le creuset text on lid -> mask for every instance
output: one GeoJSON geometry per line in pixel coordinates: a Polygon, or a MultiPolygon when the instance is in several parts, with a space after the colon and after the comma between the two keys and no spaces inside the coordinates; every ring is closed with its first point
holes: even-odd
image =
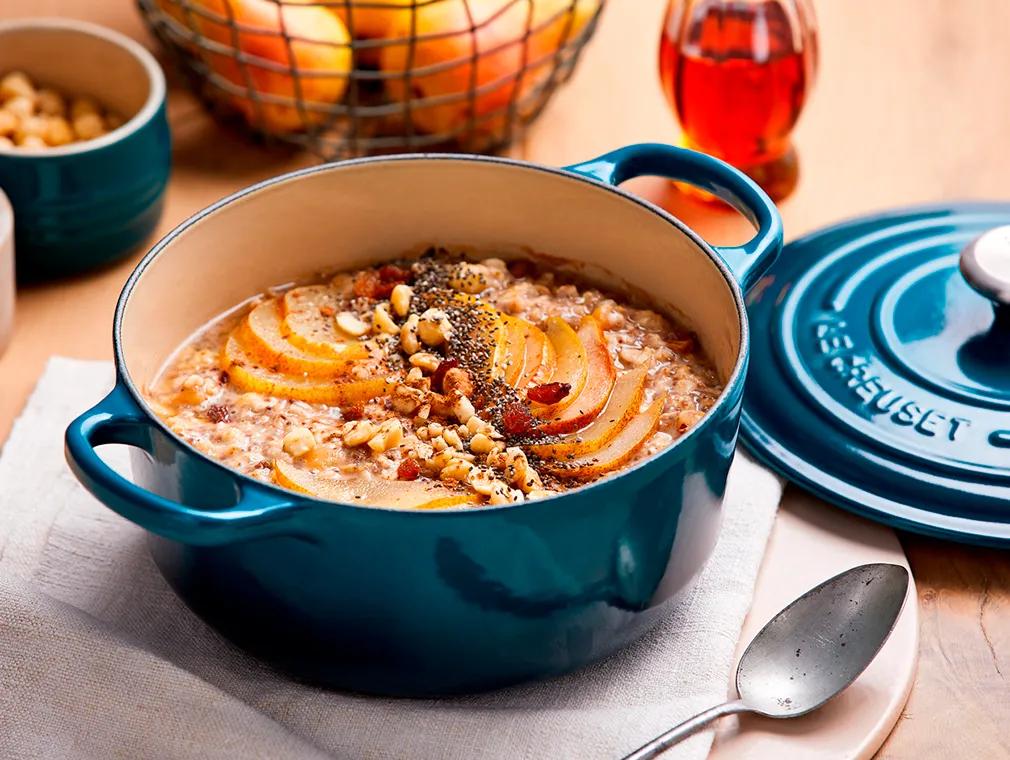
{"type": "Polygon", "coordinates": [[[829,501],[895,527],[968,542],[1010,544],[1010,230],[1010,204],[972,203],[912,208],[848,221],[792,242],[747,297],[754,347],[742,422],[743,438],[758,457],[786,476],[829,501]]]}

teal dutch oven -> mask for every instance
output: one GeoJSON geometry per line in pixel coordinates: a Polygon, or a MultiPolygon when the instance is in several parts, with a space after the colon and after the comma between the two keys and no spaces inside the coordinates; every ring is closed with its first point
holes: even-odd
{"type": "Polygon", "coordinates": [[[42,150],[0,149],[0,188],[6,193],[14,210],[18,278],[23,280],[65,276],[110,263],[137,249],[152,234],[160,218],[171,164],[171,141],[165,110],[165,79],[154,57],[136,42],[110,29],[70,19],[20,19],[0,22],[0,72],[24,70],[37,84],[57,88],[68,96],[89,95],[125,119],[123,125],[95,139],[42,150]]]}
{"type": "Polygon", "coordinates": [[[113,334],[119,381],[111,394],[72,423],[66,433],[67,460],[82,483],[110,508],[149,531],[153,556],[165,577],[192,609],[233,642],[303,680],[361,692],[414,696],[478,691],[562,673],[606,656],[643,635],[693,584],[716,543],[727,473],[734,454],[748,357],[748,329],[742,293],[775,258],[783,242],[780,218],[770,199],[744,175],[712,157],[663,145],[635,145],[565,169],[470,155],[410,155],[355,160],[306,169],[263,182],[225,199],[181,224],[154,247],[128,280],[117,306],[113,334]],[[701,423],[662,452],[610,477],[546,500],[506,506],[410,512],[321,501],[248,478],[211,460],[174,436],[148,407],[142,392],[174,348],[208,320],[266,288],[319,271],[356,267],[388,259],[421,244],[461,245],[495,254],[533,250],[578,261],[585,275],[644,292],[696,330],[726,388],[701,423]],[[740,247],[712,247],[672,215],[616,187],[639,175],[658,175],[692,183],[726,200],[748,217],[759,231],[740,247]],[[94,449],[112,443],[132,446],[132,481],[110,469],[94,449]]]}

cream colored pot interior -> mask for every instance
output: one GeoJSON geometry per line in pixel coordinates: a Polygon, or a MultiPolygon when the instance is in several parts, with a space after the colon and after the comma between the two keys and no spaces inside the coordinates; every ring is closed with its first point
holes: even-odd
{"type": "Polygon", "coordinates": [[[267,287],[309,278],[315,272],[340,270],[394,258],[403,251],[430,244],[469,247],[488,255],[521,253],[526,250],[584,262],[586,276],[627,285],[650,294],[655,304],[680,319],[696,332],[724,381],[731,375],[737,361],[740,342],[740,322],[732,292],[717,266],[689,237],[636,202],[565,175],[500,162],[444,158],[417,158],[336,165],[261,188],[208,214],[177,236],[140,276],[126,306],[122,328],[122,345],[128,373],[141,388],[151,380],[172,351],[201,325],[267,287]]]}

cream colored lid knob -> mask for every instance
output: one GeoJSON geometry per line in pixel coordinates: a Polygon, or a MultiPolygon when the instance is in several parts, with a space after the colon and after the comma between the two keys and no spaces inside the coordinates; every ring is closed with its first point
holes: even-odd
{"type": "Polygon", "coordinates": [[[1010,306],[1010,225],[991,229],[980,236],[962,250],[960,257],[960,269],[965,279],[973,289],[993,301],[998,306],[1010,306]]]}

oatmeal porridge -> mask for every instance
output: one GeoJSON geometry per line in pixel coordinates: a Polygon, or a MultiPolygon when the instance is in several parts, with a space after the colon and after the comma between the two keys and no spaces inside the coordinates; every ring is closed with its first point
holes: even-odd
{"type": "Polygon", "coordinates": [[[602,291],[531,259],[469,261],[441,250],[261,296],[217,320],[180,349],[146,393],[152,407],[176,434],[204,453],[252,477],[324,499],[410,509],[510,503],[546,497],[619,470],[666,447],[700,420],[722,389],[693,336],[647,306],[602,291]]]}

